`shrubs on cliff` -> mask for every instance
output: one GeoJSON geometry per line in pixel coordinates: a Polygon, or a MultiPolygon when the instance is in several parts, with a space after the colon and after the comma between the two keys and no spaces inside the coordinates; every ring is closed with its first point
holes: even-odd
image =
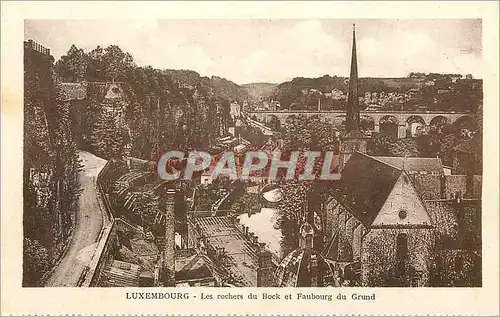
{"type": "Polygon", "coordinates": [[[24,238],[23,249],[23,286],[32,286],[37,285],[43,274],[43,273],[47,272],[51,265],[49,253],[47,249],[37,240],[32,240],[28,238],[24,238]]]}
{"type": "Polygon", "coordinates": [[[99,47],[88,53],[84,53],[85,58],[80,58],[79,49],[73,47],[56,64],[61,76],[68,80],[80,80],[80,75],[72,73],[81,68],[72,65],[81,63],[86,70],[83,80],[91,82],[87,84],[88,90],[87,97],[90,101],[86,108],[84,116],[93,122],[85,123],[91,127],[89,149],[105,158],[122,155],[126,150],[133,156],[145,159],[155,159],[165,150],[172,147],[206,149],[210,147],[219,136],[227,132],[229,113],[229,101],[223,97],[234,97],[239,94],[237,85],[221,79],[212,79],[201,77],[195,72],[183,71],[163,71],[147,67],[139,67],[134,64],[132,56],[115,45],[103,49],[99,47]],[[124,93],[123,98],[118,100],[104,100],[105,93],[90,87],[106,87],[105,82],[119,81],[124,93]],[[222,87],[221,89],[214,89],[214,80],[222,87]],[[176,77],[187,81],[175,81],[176,77]]]}
{"type": "Polygon", "coordinates": [[[53,59],[49,56],[27,48],[24,57],[24,158],[23,173],[24,207],[23,219],[24,241],[23,286],[39,286],[42,277],[60,256],[70,234],[74,220],[74,207],[79,191],[77,180],[77,172],[79,164],[73,134],[69,105],[62,96],[60,85],[53,75],[53,59]]]}

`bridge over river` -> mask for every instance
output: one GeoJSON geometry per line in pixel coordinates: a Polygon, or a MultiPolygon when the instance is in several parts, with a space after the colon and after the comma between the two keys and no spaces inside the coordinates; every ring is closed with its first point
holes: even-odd
{"type": "MultiPolygon", "coordinates": [[[[393,111],[360,111],[360,117],[362,122],[362,126],[365,125],[365,129],[375,132],[385,132],[397,134],[398,138],[403,138],[409,136],[415,136],[415,131],[420,127],[440,125],[446,123],[453,123],[458,121],[462,121],[472,120],[473,114],[460,112],[443,112],[425,111],[415,112],[393,111]]],[[[336,126],[340,127],[345,124],[346,114],[344,110],[332,110],[328,111],[324,110],[317,111],[301,110],[293,111],[246,111],[244,115],[257,120],[263,123],[269,123],[274,117],[283,124],[287,118],[293,115],[298,116],[318,116],[331,122],[336,126]]]]}

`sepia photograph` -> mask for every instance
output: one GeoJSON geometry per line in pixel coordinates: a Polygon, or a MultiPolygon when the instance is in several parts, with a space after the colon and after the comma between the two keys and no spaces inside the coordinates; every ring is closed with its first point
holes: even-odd
{"type": "Polygon", "coordinates": [[[22,287],[479,287],[483,286],[482,211],[483,165],[483,19],[460,19],[203,19],[93,20],[29,19],[24,21],[23,204],[22,287]]]}

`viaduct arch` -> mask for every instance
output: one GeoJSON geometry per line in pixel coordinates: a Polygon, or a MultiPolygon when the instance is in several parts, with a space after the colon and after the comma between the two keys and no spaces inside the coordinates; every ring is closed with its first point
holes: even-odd
{"type": "MultiPolygon", "coordinates": [[[[386,111],[360,111],[360,124],[362,129],[375,132],[388,132],[395,135],[399,138],[409,137],[413,137],[417,135],[419,130],[428,127],[439,127],[446,123],[453,123],[457,121],[466,124],[472,120],[472,113],[444,112],[430,112],[432,111],[418,112],[386,111]]],[[[341,110],[323,111],[311,111],[297,110],[295,111],[251,111],[244,114],[248,117],[254,117],[261,122],[268,122],[271,117],[277,118],[282,124],[285,122],[286,118],[292,115],[298,116],[302,115],[307,116],[318,116],[329,121],[334,125],[340,127],[345,125],[346,112],[341,110]]]]}

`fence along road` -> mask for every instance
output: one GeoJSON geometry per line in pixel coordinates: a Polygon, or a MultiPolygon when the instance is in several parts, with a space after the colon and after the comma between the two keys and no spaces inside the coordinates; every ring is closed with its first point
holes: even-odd
{"type": "Polygon", "coordinates": [[[78,286],[79,280],[87,266],[89,265],[98,244],[98,240],[103,224],[103,211],[99,205],[96,184],[98,174],[107,161],[87,152],[80,151],[79,156],[83,164],[83,168],[79,175],[79,181],[82,191],[77,203],[76,217],[76,221],[69,247],[58,265],[49,277],[45,285],[54,287],[63,286],[70,286],[74,287],[78,286]]]}

